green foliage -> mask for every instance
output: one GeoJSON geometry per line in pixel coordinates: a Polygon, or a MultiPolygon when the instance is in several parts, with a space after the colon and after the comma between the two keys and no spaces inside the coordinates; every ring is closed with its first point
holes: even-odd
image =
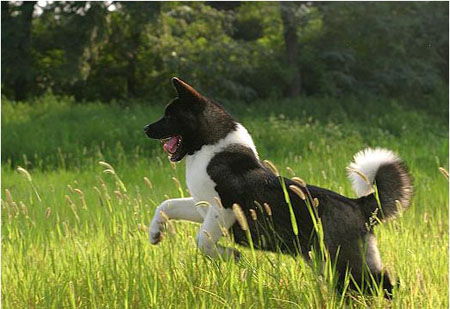
{"type": "Polygon", "coordinates": [[[12,161],[2,163],[2,308],[48,307],[53,308],[75,307],[102,308],[110,307],[239,308],[386,308],[448,308],[448,182],[439,172],[438,167],[448,168],[448,124],[445,118],[406,108],[395,100],[302,98],[285,100],[268,100],[249,105],[230,105],[231,112],[237,116],[252,134],[262,159],[271,159],[283,176],[293,176],[288,168],[307,182],[330,189],[350,197],[355,196],[346,177],[345,168],[355,152],[366,146],[387,147],[396,151],[407,163],[415,180],[415,193],[412,206],[400,219],[378,226],[375,231],[384,265],[402,283],[390,302],[381,297],[367,297],[355,292],[343,299],[335,293],[322,268],[310,267],[302,260],[279,254],[260,252],[238,247],[243,257],[240,263],[215,261],[202,256],[195,247],[195,237],[198,226],[184,222],[175,222],[176,236],[168,232],[160,245],[152,246],[148,243],[147,229],[156,207],[166,196],[178,198],[181,194],[172,177],[179,178],[184,195],[188,194],[184,180],[184,163],[171,165],[158,142],[147,140],[142,131],[143,125],[160,117],[164,104],[152,105],[133,104],[129,106],[94,103],[78,104],[73,99],[49,96],[29,103],[2,102],[2,159],[12,161]],[[113,164],[116,175],[102,173],[105,167],[98,165],[100,159],[113,164]],[[29,169],[30,177],[15,170],[18,165],[29,169]],[[144,180],[145,176],[152,182],[151,188],[144,180]]]}
{"type": "Polygon", "coordinates": [[[123,154],[123,149],[141,151],[149,144],[145,144],[143,129],[149,118],[155,119],[161,115],[163,106],[161,106],[158,113],[150,111],[143,105],[136,105],[131,109],[115,103],[108,105],[98,103],[76,104],[72,98],[59,98],[49,95],[35,100],[32,104],[26,103],[16,103],[3,100],[2,105],[2,153],[3,159],[15,162],[21,161],[25,168],[40,167],[44,168],[55,167],[65,167],[71,165],[82,167],[84,158],[90,158],[88,162],[95,164],[92,158],[103,159],[103,151],[117,159],[123,154]]]}
{"type": "Polygon", "coordinates": [[[50,90],[57,94],[74,96],[77,101],[90,100],[113,101],[139,98],[149,100],[167,96],[166,82],[174,75],[180,76],[216,98],[230,98],[248,101],[287,96],[295,74],[300,80],[302,93],[308,95],[322,94],[336,96],[362,93],[409,98],[412,104],[419,104],[423,96],[438,92],[448,92],[448,5],[444,2],[381,2],[375,3],[315,2],[286,6],[291,19],[288,24],[295,26],[299,50],[287,59],[286,53],[287,43],[283,33],[285,25],[278,2],[242,2],[229,5],[205,2],[50,2],[44,7],[31,3],[2,3],[2,41],[3,93],[10,98],[19,99],[42,94],[50,90]],[[42,10],[26,23],[30,6],[42,10]],[[18,46],[27,47],[18,54],[18,46]]]}
{"type": "MultiPolygon", "coordinates": [[[[126,104],[112,103],[107,105],[96,102],[80,104],[71,98],[48,95],[27,103],[18,103],[4,99],[2,103],[2,161],[13,167],[19,165],[29,169],[75,168],[80,169],[96,166],[96,160],[105,160],[116,165],[124,160],[126,164],[132,164],[136,157],[147,157],[162,153],[158,143],[149,142],[142,129],[145,125],[161,117],[165,102],[156,104],[142,103],[126,104]]],[[[422,109],[412,110],[401,101],[381,99],[370,97],[337,99],[325,98],[303,97],[299,99],[267,100],[255,105],[240,104],[225,102],[224,105],[245,124],[256,137],[265,142],[258,146],[262,153],[274,153],[278,156],[282,156],[285,150],[277,145],[281,142],[289,146],[292,153],[304,153],[309,151],[310,136],[321,135],[331,137],[338,143],[346,143],[350,140],[372,146],[387,145],[394,139],[401,138],[399,143],[416,144],[418,140],[424,141],[417,146],[424,149],[438,147],[429,136],[444,138],[448,136],[448,121],[445,114],[427,112],[440,104],[441,97],[429,98],[422,109]],[[270,126],[264,132],[259,129],[262,123],[266,123],[270,126]]]]}
{"type": "Polygon", "coordinates": [[[409,93],[414,95],[433,92],[448,83],[448,57],[448,22],[448,5],[444,3],[424,3],[412,2],[407,4],[395,3],[349,3],[342,2],[329,4],[323,8],[324,31],[322,36],[319,40],[320,44],[326,44],[327,48],[322,55],[331,70],[322,76],[326,81],[322,86],[331,87],[330,92],[342,91],[349,92],[361,91],[394,95],[409,93]]]}

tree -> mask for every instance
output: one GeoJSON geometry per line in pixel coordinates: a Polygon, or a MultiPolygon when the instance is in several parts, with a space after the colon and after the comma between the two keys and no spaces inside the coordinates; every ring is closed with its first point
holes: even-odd
{"type": "Polygon", "coordinates": [[[137,95],[137,75],[136,77],[139,48],[142,46],[142,36],[146,26],[158,17],[160,10],[160,2],[121,2],[122,10],[125,20],[124,27],[128,29],[125,34],[124,41],[128,43],[125,57],[127,63],[126,68],[127,90],[128,94],[133,97],[137,95]]]}
{"type": "Polygon", "coordinates": [[[293,97],[297,96],[301,94],[301,73],[298,66],[299,62],[298,58],[299,56],[299,43],[297,33],[297,29],[299,24],[296,13],[299,4],[296,2],[288,2],[284,1],[280,3],[280,9],[283,26],[283,34],[285,46],[286,62],[286,67],[289,69],[291,76],[288,87],[288,96],[293,97]]]}
{"type": "Polygon", "coordinates": [[[444,2],[370,3],[320,2],[136,2],[72,1],[36,2],[4,1],[2,5],[2,91],[5,96],[19,100],[38,95],[50,90],[55,94],[72,95],[78,100],[121,100],[129,97],[144,98],[166,97],[170,91],[165,85],[171,76],[178,75],[187,79],[215,97],[251,101],[257,98],[322,94],[333,96],[362,93],[395,96],[409,94],[417,97],[448,89],[448,5],[444,2]]]}
{"type": "Polygon", "coordinates": [[[4,69],[4,77],[5,85],[9,85],[12,89],[16,100],[23,100],[27,98],[29,90],[29,85],[33,76],[31,65],[31,29],[34,7],[37,1],[24,1],[19,5],[6,2],[1,2],[2,14],[2,66],[4,69]]]}

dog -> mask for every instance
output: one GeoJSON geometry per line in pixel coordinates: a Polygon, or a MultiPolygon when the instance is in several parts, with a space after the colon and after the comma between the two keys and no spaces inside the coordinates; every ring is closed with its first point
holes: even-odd
{"type": "Polygon", "coordinates": [[[217,245],[218,240],[228,232],[236,243],[258,249],[304,256],[305,260],[310,260],[310,251],[319,247],[321,238],[339,274],[339,284],[343,283],[343,274],[347,271],[352,275],[354,284],[361,286],[374,281],[381,285],[387,295],[391,295],[394,286],[388,274],[383,268],[373,229],[378,223],[394,218],[403,210],[410,206],[413,190],[411,177],[404,162],[391,151],[384,149],[365,149],[356,154],[348,169],[348,174],[358,198],[349,198],[325,189],[278,176],[273,170],[260,161],[255,145],[248,131],[217,103],[205,97],[181,79],[173,77],[172,82],[178,96],[166,106],[164,116],[159,120],[146,126],[144,130],[148,138],[161,140],[171,161],[177,162],[186,157],[186,180],[191,197],[166,200],[157,208],[149,228],[150,243],[156,244],[161,241],[166,220],[185,220],[200,223],[201,227],[196,239],[197,247],[209,257],[227,259],[240,257],[236,250],[217,245]],[[240,225],[236,219],[245,220],[246,228],[240,225]],[[321,222],[322,238],[316,223],[321,222]],[[208,206],[198,207],[206,201],[208,206]],[[244,218],[239,218],[239,214],[243,214],[244,218]]]}

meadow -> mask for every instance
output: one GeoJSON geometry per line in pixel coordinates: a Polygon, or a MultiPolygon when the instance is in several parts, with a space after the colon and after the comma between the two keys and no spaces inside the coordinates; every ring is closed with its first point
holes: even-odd
{"type": "Polygon", "coordinates": [[[373,97],[361,99],[305,98],[261,101],[250,104],[226,102],[225,106],[245,125],[252,135],[261,157],[272,161],[284,176],[300,176],[308,183],[328,188],[354,198],[345,168],[355,153],[366,146],[391,148],[406,161],[414,178],[415,190],[412,206],[399,219],[377,226],[376,233],[384,265],[401,283],[390,302],[381,296],[363,296],[354,291],[343,297],[335,293],[325,278],[298,258],[278,254],[255,251],[255,257],[249,249],[235,246],[243,255],[240,262],[210,260],[197,251],[194,240],[198,226],[184,222],[173,222],[159,246],[149,245],[147,228],[157,205],[167,198],[188,195],[184,179],[184,163],[170,164],[158,141],[147,140],[142,127],[161,116],[165,102],[126,104],[76,103],[71,99],[48,95],[27,103],[2,102],[2,308],[335,308],[342,307],[365,308],[448,308],[448,181],[438,168],[448,169],[448,98],[431,98],[420,107],[412,108],[403,102],[373,97]]]}

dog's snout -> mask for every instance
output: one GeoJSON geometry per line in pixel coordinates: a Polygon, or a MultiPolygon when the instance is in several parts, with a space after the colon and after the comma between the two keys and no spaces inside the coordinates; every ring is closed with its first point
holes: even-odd
{"type": "Polygon", "coordinates": [[[154,139],[159,139],[165,136],[169,136],[171,134],[166,132],[167,130],[162,121],[161,120],[156,122],[148,124],[144,127],[144,131],[147,136],[148,137],[154,139]]]}
{"type": "Polygon", "coordinates": [[[158,133],[157,135],[158,130],[151,124],[149,124],[144,127],[144,131],[147,137],[150,138],[158,138],[158,133]]]}

